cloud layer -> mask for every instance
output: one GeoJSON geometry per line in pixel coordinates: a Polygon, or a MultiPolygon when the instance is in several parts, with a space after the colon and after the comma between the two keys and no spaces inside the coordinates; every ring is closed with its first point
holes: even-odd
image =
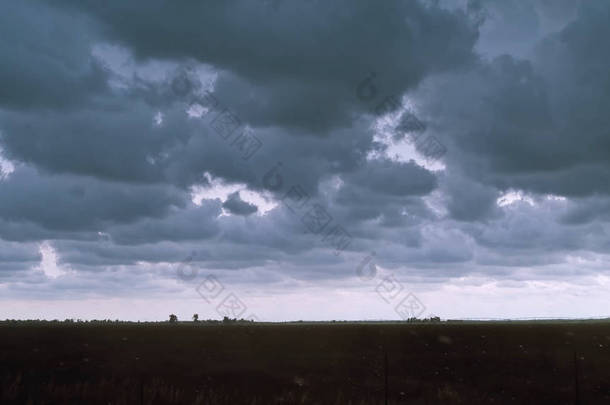
{"type": "Polygon", "coordinates": [[[1,290],[12,299],[119,297],[137,283],[136,296],[166,298],[171,294],[193,290],[192,282],[176,277],[176,267],[185,266],[268,296],[285,292],[301,294],[313,285],[332,290],[357,288],[355,268],[372,251],[379,270],[417,288],[441,290],[472,277],[485,277],[499,283],[546,281],[561,283],[604,276],[608,248],[610,149],[610,83],[607,70],[610,6],[604,1],[400,1],[228,1],[191,4],[162,1],[27,1],[0,5],[0,267],[1,290]]]}

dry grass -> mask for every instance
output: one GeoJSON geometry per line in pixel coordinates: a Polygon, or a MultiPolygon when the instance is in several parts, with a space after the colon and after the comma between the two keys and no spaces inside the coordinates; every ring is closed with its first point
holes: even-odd
{"type": "Polygon", "coordinates": [[[580,402],[590,404],[610,404],[610,323],[494,324],[298,324],[280,325],[104,324],[20,324],[0,323],[0,403],[5,404],[295,404],[382,404],[384,400],[384,354],[388,354],[389,404],[450,404],[507,403],[574,404],[574,350],[578,352],[580,402]]]}

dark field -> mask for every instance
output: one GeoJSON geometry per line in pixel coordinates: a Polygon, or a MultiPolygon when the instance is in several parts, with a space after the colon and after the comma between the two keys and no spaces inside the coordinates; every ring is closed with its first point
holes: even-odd
{"type": "Polygon", "coordinates": [[[19,323],[1,322],[0,327],[1,404],[329,404],[384,404],[386,392],[386,353],[387,357],[387,395],[389,404],[505,404],[610,404],[610,322],[549,322],[401,324],[395,323],[320,323],[211,325],[202,323],[155,324],[19,323]]]}

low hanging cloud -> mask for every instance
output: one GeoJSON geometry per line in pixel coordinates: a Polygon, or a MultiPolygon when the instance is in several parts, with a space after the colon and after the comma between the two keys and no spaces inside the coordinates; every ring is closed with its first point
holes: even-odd
{"type": "Polygon", "coordinates": [[[417,283],[445,283],[483,274],[507,283],[529,277],[597,276],[600,266],[572,267],[576,256],[589,263],[605,262],[608,249],[610,90],[607,71],[610,6],[604,1],[385,1],[236,1],[189,3],[158,1],[28,1],[0,5],[0,205],[0,283],[15,297],[30,297],[24,285],[41,285],[45,269],[64,269],[41,290],[46,298],[87,287],[90,293],[113,297],[113,274],[142,282],[137,294],[161,294],[186,288],[174,275],[180,263],[238,278],[252,288],[293,285],[317,280],[333,289],[349,284],[364,253],[372,256],[379,267],[417,283]],[[220,198],[219,187],[234,187],[220,198]],[[431,144],[443,153],[429,154],[431,144]]]}
{"type": "Polygon", "coordinates": [[[256,205],[243,201],[241,198],[238,191],[229,195],[228,199],[223,204],[223,208],[225,208],[231,213],[237,215],[242,215],[246,216],[255,213],[258,209],[256,205]]]}

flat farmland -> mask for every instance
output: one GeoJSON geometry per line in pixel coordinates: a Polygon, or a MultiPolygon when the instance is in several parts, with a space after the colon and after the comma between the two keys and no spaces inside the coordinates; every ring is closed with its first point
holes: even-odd
{"type": "Polygon", "coordinates": [[[227,324],[202,322],[144,323],[0,322],[0,400],[5,404],[384,404],[492,404],[610,404],[610,321],[583,321],[574,322],[314,323],[241,323],[227,324]]]}

